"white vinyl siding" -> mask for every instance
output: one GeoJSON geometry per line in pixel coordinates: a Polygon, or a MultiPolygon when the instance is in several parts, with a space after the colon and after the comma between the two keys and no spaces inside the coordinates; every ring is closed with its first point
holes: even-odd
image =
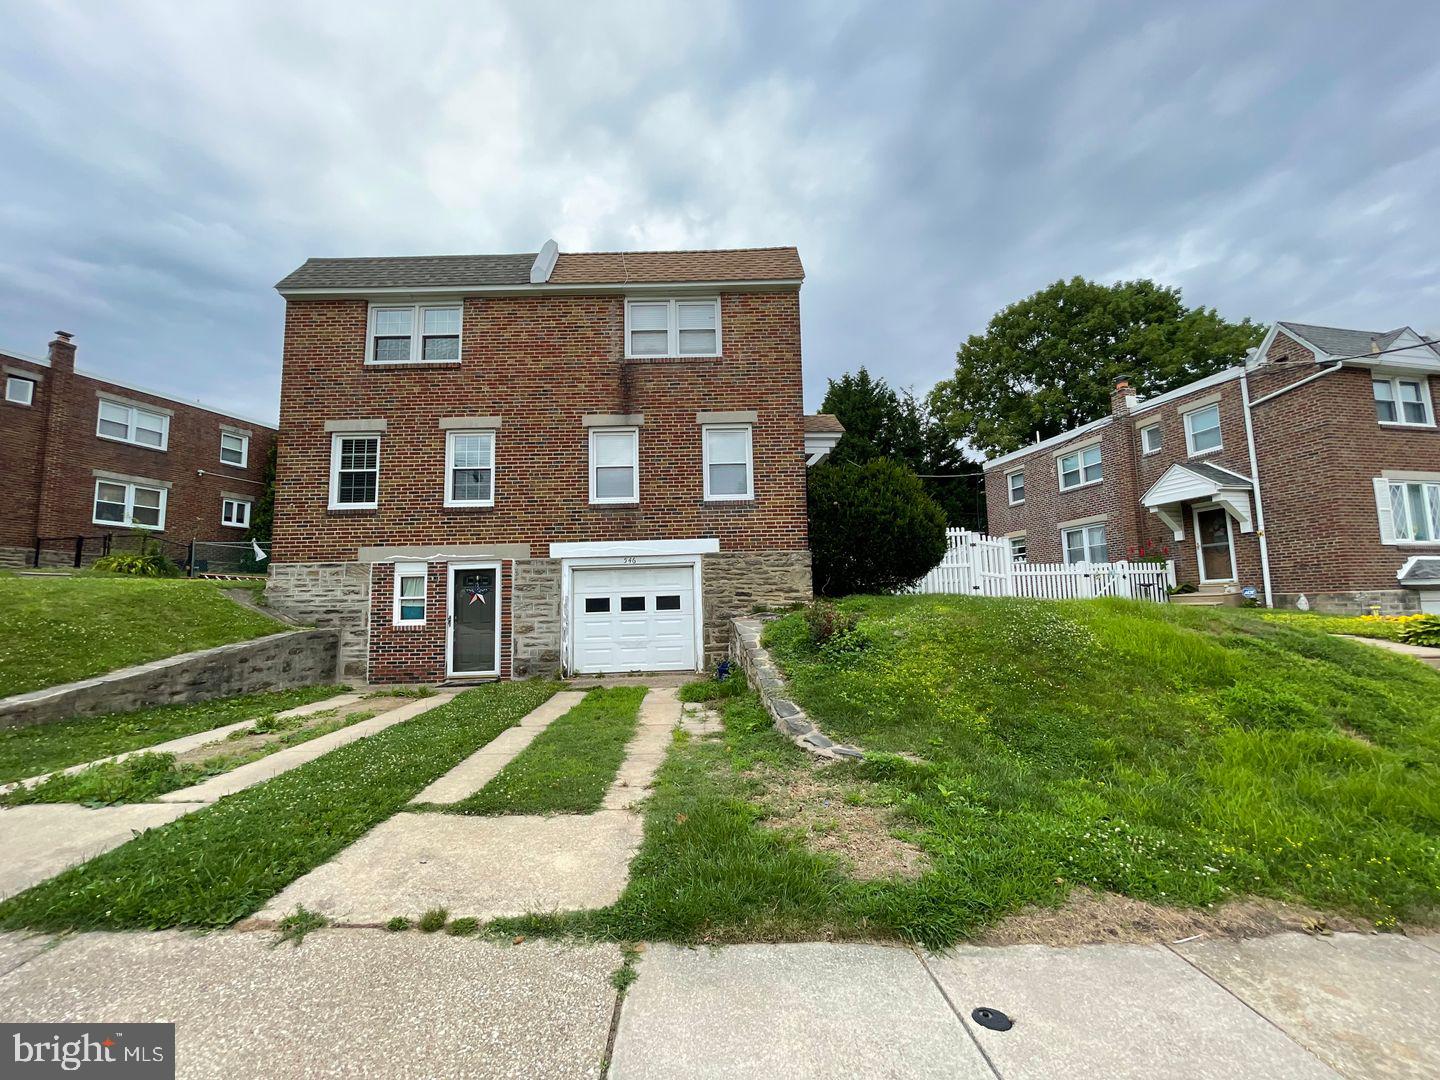
{"type": "Polygon", "coordinates": [[[1083,562],[1108,562],[1108,554],[1105,524],[1082,526],[1062,530],[1062,546],[1064,554],[1064,561],[1068,564],[1083,562]]]}
{"type": "Polygon", "coordinates": [[[751,425],[707,425],[702,429],[703,449],[704,497],[707,501],[737,501],[754,499],[751,425]]]}
{"type": "Polygon", "coordinates": [[[227,498],[222,498],[222,524],[229,527],[248,528],[250,523],[252,503],[250,500],[227,498]]]}
{"type": "Polygon", "coordinates": [[[164,488],[104,478],[96,480],[92,519],[95,524],[162,530],[164,526],[167,494],[164,488]]]}
{"type": "Polygon", "coordinates": [[[1431,414],[1428,380],[1399,377],[1389,378],[1375,378],[1372,383],[1377,418],[1380,423],[1407,426],[1433,426],[1433,418],[1431,414]]]}
{"type": "Polygon", "coordinates": [[[377,434],[337,434],[332,435],[331,481],[329,505],[331,509],[364,509],[378,507],[378,482],[380,438],[377,434]]]}
{"type": "Polygon", "coordinates": [[[423,303],[410,305],[374,305],[370,306],[367,345],[365,361],[370,364],[458,363],[461,358],[462,305],[455,303],[423,303]]]}
{"type": "Polygon", "coordinates": [[[1440,483],[1417,481],[1397,481],[1380,478],[1375,481],[1377,503],[1382,539],[1385,543],[1440,543],[1440,483]]]}
{"type": "Polygon", "coordinates": [[[638,503],[638,428],[589,428],[589,488],[590,502],[600,504],[638,503]]]}
{"type": "Polygon", "coordinates": [[[1063,491],[1103,481],[1102,453],[1100,445],[1096,444],[1058,458],[1059,487],[1063,491]]]}
{"type": "Polygon", "coordinates": [[[446,482],[444,505],[454,507],[491,507],[495,501],[495,449],[496,433],[492,431],[448,431],[447,438],[446,482]]]}
{"type": "Polygon", "coordinates": [[[720,355],[720,306],[718,298],[697,299],[631,300],[626,302],[626,356],[630,358],[663,357],[711,357],[720,355]]]}
{"type": "Polygon", "coordinates": [[[242,468],[248,464],[248,454],[249,436],[228,432],[222,432],[220,438],[220,459],[222,463],[242,468]]]}
{"type": "Polygon", "coordinates": [[[395,570],[392,621],[394,625],[401,626],[423,625],[426,620],[427,574],[427,563],[396,563],[395,570]]]}
{"type": "Polygon", "coordinates": [[[21,376],[7,376],[5,390],[5,400],[11,403],[28,406],[33,403],[35,381],[21,376]]]}
{"type": "Polygon", "coordinates": [[[1188,455],[1195,456],[1221,449],[1223,445],[1220,424],[1220,411],[1218,403],[1183,414],[1188,455]]]}
{"type": "Polygon", "coordinates": [[[1024,502],[1025,496],[1025,479],[1023,470],[1007,473],[1007,489],[1009,505],[1018,505],[1024,502]]]}
{"type": "Polygon", "coordinates": [[[96,435],[100,437],[165,451],[168,445],[169,416],[116,401],[99,399],[96,435]]]}

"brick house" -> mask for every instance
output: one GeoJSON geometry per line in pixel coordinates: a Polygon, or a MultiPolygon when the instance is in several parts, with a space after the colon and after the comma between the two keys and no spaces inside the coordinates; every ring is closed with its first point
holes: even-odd
{"type": "Polygon", "coordinates": [[[984,463],[989,528],[1031,561],[1098,561],[1164,549],[1176,560],[1178,581],[1193,583],[1219,602],[1235,602],[1247,586],[1271,606],[1294,606],[1303,595],[1317,611],[1440,611],[1440,430],[1436,426],[1435,376],[1440,376],[1440,349],[1408,327],[1379,334],[1279,321],[1242,364],[1142,401],[1124,380],[1113,391],[1109,416],[984,463]]]}
{"type": "Polygon", "coordinates": [[[83,538],[87,562],[102,550],[101,538],[141,531],[171,542],[166,553],[180,555],[191,540],[243,542],[248,530],[253,504],[263,490],[265,468],[276,434],[273,426],[75,368],[76,347],[69,332],[57,332],[45,359],[0,349],[5,391],[0,402],[0,463],[8,490],[0,508],[0,566],[33,564],[38,540],[43,540],[42,563],[65,563],[75,559],[76,538],[83,538]]]}
{"type": "Polygon", "coordinates": [[[806,508],[806,459],[823,455],[839,436],[833,422],[803,416],[799,300],[803,271],[796,249],[561,254],[551,240],[538,254],[404,258],[311,259],[276,285],[286,302],[281,422],[270,602],[310,622],[341,628],[344,673],[378,682],[517,677],[566,671],[694,670],[724,655],[729,615],[811,597],[806,508]]]}

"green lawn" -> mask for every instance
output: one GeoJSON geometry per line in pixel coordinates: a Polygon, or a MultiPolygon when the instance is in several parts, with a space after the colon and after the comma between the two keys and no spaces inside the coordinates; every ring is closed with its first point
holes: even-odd
{"type": "Polygon", "coordinates": [[[80,574],[75,576],[37,577],[0,574],[0,697],[39,689],[186,652],[259,637],[289,629],[286,625],[235,603],[210,582],[194,580],[154,580],[80,574]]]}
{"type": "Polygon", "coordinates": [[[598,809],[623,760],[627,743],[634,734],[640,704],[646,690],[642,687],[615,687],[590,690],[580,703],[550,725],[482,789],[459,803],[428,807],[448,812],[479,815],[568,813],[581,815],[598,809]]]}
{"type": "Polygon", "coordinates": [[[77,764],[138,749],[183,736],[247,720],[253,720],[338,694],[346,688],[339,686],[316,686],[254,694],[193,704],[162,706],[126,713],[72,719],[0,732],[0,783],[35,776],[77,764]]]}
{"type": "Polygon", "coordinates": [[[551,682],[514,682],[476,688],[435,709],[356,742],[161,827],[144,832],[131,841],[0,903],[0,929],[149,929],[178,926],[221,927],[254,912],[289,883],[330,858],[405,805],[416,793],[548,698],[558,688],[551,682]]]}

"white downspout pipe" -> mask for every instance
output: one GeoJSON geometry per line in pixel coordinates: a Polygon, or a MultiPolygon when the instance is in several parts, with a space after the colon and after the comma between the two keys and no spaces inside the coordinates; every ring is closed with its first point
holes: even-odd
{"type": "Polygon", "coordinates": [[[1255,522],[1260,552],[1265,608],[1274,607],[1262,495],[1252,418],[1247,369],[1242,370],[1241,385],[1247,440],[1247,445],[1255,505],[1255,522]]]}

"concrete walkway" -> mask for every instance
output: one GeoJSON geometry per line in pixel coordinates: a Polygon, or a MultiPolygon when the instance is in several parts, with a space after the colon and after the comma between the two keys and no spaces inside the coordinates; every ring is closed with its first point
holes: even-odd
{"type": "Polygon", "coordinates": [[[265,933],[81,934],[58,940],[0,933],[0,994],[7,1022],[175,1021],[178,1076],[601,1077],[613,1021],[610,1080],[706,1078],[813,1080],[854,1077],[1049,1080],[1053,1078],[1227,1080],[1317,1078],[1375,1080],[1440,1076],[1440,948],[1434,939],[1352,935],[1197,941],[1182,946],[964,947],[942,958],[896,946],[822,943],[689,949],[654,944],[640,957],[637,980],[619,1006],[608,978],[621,959],[617,947],[527,942],[518,946],[411,932],[330,929],[314,932],[296,949],[265,933]],[[988,1031],[970,1016],[981,1005],[1006,1012],[1015,1024],[1009,1031],[988,1031]]]}
{"type": "MultiPolygon", "coordinates": [[[[628,880],[629,865],[641,843],[644,821],[633,808],[645,795],[682,716],[675,688],[651,690],[642,701],[635,736],[599,811],[586,815],[467,816],[438,813],[400,813],[384,821],[333,859],[290,884],[255,915],[254,925],[270,925],[302,906],[345,926],[376,926],[398,915],[414,919],[433,907],[484,920],[515,915],[607,907],[619,898],[628,880]]],[[[483,786],[559,714],[555,697],[489,744],[492,750],[479,752],[433,783],[416,801],[459,801],[483,786]]]]}

